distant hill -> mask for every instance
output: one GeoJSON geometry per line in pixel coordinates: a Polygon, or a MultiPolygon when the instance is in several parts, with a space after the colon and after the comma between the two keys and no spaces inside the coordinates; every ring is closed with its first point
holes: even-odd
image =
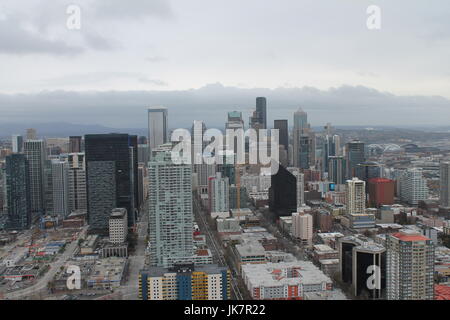
{"type": "Polygon", "coordinates": [[[36,129],[39,137],[66,137],[74,135],[78,135],[82,136],[86,134],[91,134],[110,133],[114,132],[119,133],[125,133],[134,134],[142,136],[147,136],[147,129],[135,128],[111,128],[99,125],[86,125],[58,122],[49,122],[47,123],[35,123],[31,124],[23,123],[0,123],[0,137],[4,138],[9,137],[14,134],[20,134],[25,135],[26,129],[31,128],[36,129]]]}

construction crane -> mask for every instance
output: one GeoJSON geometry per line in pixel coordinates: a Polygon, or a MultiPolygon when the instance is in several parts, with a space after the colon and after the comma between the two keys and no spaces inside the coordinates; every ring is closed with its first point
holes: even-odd
{"type": "Polygon", "coordinates": [[[241,202],[240,204],[241,199],[240,188],[241,190],[240,176],[241,172],[240,168],[241,170],[240,164],[236,163],[235,166],[235,172],[236,192],[236,202],[237,212],[238,222],[240,225],[241,202]]]}

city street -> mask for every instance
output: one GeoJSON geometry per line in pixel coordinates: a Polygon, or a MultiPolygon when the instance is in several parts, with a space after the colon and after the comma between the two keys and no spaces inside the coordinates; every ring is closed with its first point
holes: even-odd
{"type": "Polygon", "coordinates": [[[144,268],[145,260],[145,252],[147,245],[146,241],[147,237],[148,223],[148,203],[147,201],[141,212],[140,219],[137,224],[137,228],[138,238],[134,254],[129,256],[129,268],[127,274],[129,275],[125,281],[117,291],[121,294],[123,300],[138,300],[139,282],[139,271],[144,268]]]}
{"type": "MultiPolygon", "coordinates": [[[[223,249],[221,245],[219,240],[215,238],[210,229],[205,217],[205,212],[201,208],[198,200],[194,197],[193,203],[194,215],[199,225],[201,231],[206,235],[207,241],[208,246],[212,252],[214,257],[216,257],[218,262],[222,265],[228,267],[230,271],[233,270],[233,266],[228,265],[225,258],[223,254],[223,249]]],[[[231,287],[233,296],[238,300],[243,300],[243,296],[238,286],[237,279],[233,276],[231,276],[231,287]]]]}

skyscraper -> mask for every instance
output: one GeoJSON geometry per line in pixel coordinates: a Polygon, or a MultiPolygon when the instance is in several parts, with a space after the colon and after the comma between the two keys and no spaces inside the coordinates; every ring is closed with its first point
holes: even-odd
{"type": "Polygon", "coordinates": [[[168,109],[164,107],[153,107],[148,109],[148,128],[149,132],[148,139],[148,143],[150,151],[155,148],[169,141],[168,124],[168,109]]]}
{"type": "Polygon", "coordinates": [[[68,171],[69,181],[68,185],[69,193],[69,211],[71,212],[77,210],[87,210],[86,174],[85,155],[84,153],[73,153],[68,155],[68,171]]]}
{"type": "Polygon", "coordinates": [[[402,173],[398,180],[398,185],[400,193],[400,199],[403,201],[413,205],[417,205],[419,201],[428,199],[429,190],[425,178],[424,180],[422,169],[418,168],[409,168],[402,173]]]}
{"type": "Polygon", "coordinates": [[[80,136],[70,136],[69,139],[69,153],[80,153],[82,150],[82,137],[80,136]]]}
{"type": "Polygon", "coordinates": [[[178,165],[173,163],[171,159],[171,152],[162,151],[155,154],[154,158],[149,163],[149,232],[150,264],[153,266],[166,267],[170,267],[179,262],[192,262],[193,253],[193,229],[192,184],[192,170],[190,165],[182,164],[178,165]]]}
{"type": "Polygon", "coordinates": [[[307,113],[301,108],[299,108],[294,114],[294,130],[299,130],[301,134],[302,133],[309,128],[308,121],[307,113]]]}
{"type": "Polygon", "coordinates": [[[85,142],[86,157],[88,218],[91,228],[102,232],[107,231],[109,218],[112,209],[117,208],[126,208],[128,215],[128,222],[130,227],[134,225],[136,216],[137,168],[137,160],[135,146],[137,146],[137,136],[131,136],[127,134],[100,134],[96,135],[85,135],[85,142]]]}
{"type": "Polygon", "coordinates": [[[53,213],[61,219],[66,218],[70,212],[69,211],[69,166],[67,161],[56,160],[52,160],[51,164],[52,172],[53,213]]]}
{"type": "Polygon", "coordinates": [[[450,162],[441,162],[440,165],[440,203],[442,207],[449,208],[450,206],[450,162]]]}
{"type": "Polygon", "coordinates": [[[345,160],[343,156],[329,156],[328,159],[328,180],[333,182],[336,184],[344,184],[345,178],[345,160]]]}
{"type": "Polygon", "coordinates": [[[29,175],[31,198],[31,203],[32,219],[40,216],[44,214],[45,210],[44,196],[46,192],[45,174],[44,170],[46,158],[46,148],[44,140],[28,140],[24,142],[24,153],[28,161],[29,175]]]}
{"type": "Polygon", "coordinates": [[[8,229],[19,230],[29,229],[31,222],[31,203],[30,180],[28,162],[24,154],[13,154],[6,157],[6,166],[5,171],[6,175],[5,179],[6,193],[7,225],[6,225],[8,229]]]}
{"type": "Polygon", "coordinates": [[[227,117],[227,121],[225,127],[227,129],[234,129],[232,130],[240,129],[244,129],[244,122],[242,118],[242,112],[236,111],[231,111],[233,112],[228,112],[227,117]]]}
{"type": "Polygon", "coordinates": [[[26,139],[29,140],[37,140],[37,133],[36,129],[32,128],[30,128],[26,130],[26,139]]]}
{"type": "Polygon", "coordinates": [[[21,153],[23,150],[23,137],[20,135],[13,135],[12,138],[12,152],[15,153],[21,153]]]}
{"type": "Polygon", "coordinates": [[[420,233],[412,231],[403,231],[386,236],[387,260],[387,270],[386,274],[387,292],[387,300],[432,300],[434,297],[434,282],[433,278],[434,272],[434,247],[432,241],[428,238],[421,235],[420,233]]]}
{"type": "Polygon", "coordinates": [[[365,214],[366,204],[365,182],[356,178],[347,181],[346,198],[346,206],[347,214],[365,214]]]}
{"type": "Polygon", "coordinates": [[[356,174],[355,176],[362,180],[366,181],[366,187],[369,180],[369,179],[376,178],[383,178],[383,165],[373,161],[366,161],[362,163],[361,163],[356,166],[356,174]]]}
{"type": "Polygon", "coordinates": [[[307,121],[307,114],[301,108],[296,112],[294,114],[293,143],[293,166],[299,168],[304,169],[308,169],[315,165],[315,152],[316,148],[315,143],[315,135],[310,129],[310,127],[307,121]]]}
{"type": "Polygon", "coordinates": [[[257,97],[256,100],[256,111],[258,115],[259,119],[259,123],[262,124],[262,129],[267,129],[267,101],[265,97],[257,97]]]}
{"type": "Polygon", "coordinates": [[[353,294],[358,297],[363,295],[367,295],[367,298],[376,299],[382,298],[386,285],[385,277],[386,275],[386,249],[379,244],[367,242],[363,242],[362,244],[353,248],[352,261],[352,282],[353,294]]]}
{"type": "Polygon", "coordinates": [[[230,208],[229,201],[230,196],[229,183],[229,177],[222,177],[222,174],[218,171],[215,176],[208,178],[208,190],[209,212],[228,212],[230,208]]]}
{"type": "Polygon", "coordinates": [[[256,100],[256,108],[252,114],[252,115],[249,120],[249,126],[254,129],[256,130],[263,129],[267,129],[267,107],[266,98],[262,97],[258,97],[256,100]]]}
{"type": "Polygon", "coordinates": [[[357,166],[365,161],[365,147],[364,143],[356,140],[350,142],[346,144],[346,167],[347,165],[346,171],[347,179],[351,179],[357,176],[357,166]]]}
{"type": "Polygon", "coordinates": [[[284,146],[285,150],[288,151],[289,147],[289,137],[288,124],[288,120],[274,120],[274,129],[278,129],[279,131],[279,144],[284,146]]]}
{"type": "Polygon", "coordinates": [[[304,178],[303,174],[299,172],[298,168],[290,168],[286,169],[281,164],[277,173],[271,176],[271,186],[269,189],[269,200],[270,210],[274,212],[279,216],[289,216],[304,204],[304,178]]]}
{"type": "Polygon", "coordinates": [[[340,136],[336,135],[326,135],[324,141],[322,148],[322,170],[323,174],[325,172],[329,173],[329,157],[336,156],[340,156],[340,136]]]}

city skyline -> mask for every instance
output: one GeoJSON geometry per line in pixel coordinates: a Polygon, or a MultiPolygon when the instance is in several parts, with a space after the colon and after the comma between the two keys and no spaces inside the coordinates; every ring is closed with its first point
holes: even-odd
{"type": "Polygon", "coordinates": [[[278,318],[288,315],[286,306],[301,310],[308,304],[315,313],[323,311],[307,301],[370,301],[375,307],[384,300],[450,300],[450,42],[450,1],[435,0],[432,5],[422,0],[245,0],[60,0],[1,0],[0,13],[0,300],[129,300],[172,301],[155,305],[168,317],[188,316],[278,318]],[[209,300],[207,307],[198,302],[209,300]]]}

